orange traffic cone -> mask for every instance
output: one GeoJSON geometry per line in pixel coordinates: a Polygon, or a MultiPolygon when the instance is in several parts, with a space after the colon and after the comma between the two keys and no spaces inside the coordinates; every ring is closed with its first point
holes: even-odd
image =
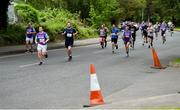
{"type": "Polygon", "coordinates": [[[151,67],[153,68],[160,69],[164,69],[166,67],[162,67],[161,63],[160,62],[157,54],[154,48],[152,46],[152,53],[154,61],[154,66],[151,67]]]}
{"type": "Polygon", "coordinates": [[[95,68],[93,64],[91,64],[90,67],[90,72],[91,76],[90,79],[91,77],[90,82],[90,106],[99,105],[104,104],[104,101],[101,91],[98,81],[98,78],[97,77],[95,68]]]}

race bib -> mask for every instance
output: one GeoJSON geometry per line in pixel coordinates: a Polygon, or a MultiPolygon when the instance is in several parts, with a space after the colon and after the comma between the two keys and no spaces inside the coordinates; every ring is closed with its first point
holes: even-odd
{"type": "Polygon", "coordinates": [[[67,33],[67,37],[72,37],[72,34],[71,33],[67,33]]]}
{"type": "Polygon", "coordinates": [[[41,43],[45,43],[45,39],[39,39],[40,44],[41,43]]]}
{"type": "Polygon", "coordinates": [[[112,35],[116,35],[116,33],[112,33],[112,35]]]}

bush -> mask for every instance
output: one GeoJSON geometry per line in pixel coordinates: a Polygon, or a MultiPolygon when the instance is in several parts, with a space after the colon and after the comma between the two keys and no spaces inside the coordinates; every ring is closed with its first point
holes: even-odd
{"type": "Polygon", "coordinates": [[[0,36],[0,46],[5,45],[9,45],[20,44],[24,43],[25,35],[25,27],[24,27],[21,25],[9,25],[7,30],[5,31],[1,31],[0,34],[1,38],[0,36]]]}
{"type": "Polygon", "coordinates": [[[16,12],[19,20],[20,20],[20,22],[26,23],[31,21],[34,22],[39,22],[38,10],[37,10],[31,6],[30,5],[22,4],[17,4],[15,7],[16,12]]]}
{"type": "Polygon", "coordinates": [[[25,37],[25,30],[28,22],[33,22],[33,24],[37,32],[39,26],[42,26],[47,33],[48,33],[50,37],[50,41],[55,41],[64,39],[64,37],[59,33],[63,32],[64,28],[66,28],[67,22],[71,22],[73,27],[78,31],[78,35],[77,35],[76,39],[79,39],[92,38],[97,36],[97,33],[95,33],[95,29],[90,27],[82,23],[77,19],[79,15],[80,14],[73,14],[66,10],[62,9],[50,9],[50,8],[43,10],[39,11],[35,9],[31,6],[26,4],[17,4],[15,7],[18,17],[20,23],[12,25],[9,25],[7,31],[1,31],[0,34],[0,45],[22,44],[24,43],[25,37]]]}
{"type": "Polygon", "coordinates": [[[58,33],[62,32],[66,26],[67,24],[67,22],[71,22],[73,27],[76,29],[77,29],[78,33],[77,39],[91,38],[89,36],[93,37],[95,36],[94,31],[92,28],[88,27],[85,28],[83,24],[79,22],[73,14],[66,10],[60,9],[47,9],[43,11],[40,14],[40,18],[42,23],[40,24],[47,28],[49,34],[51,37],[51,41],[57,41],[55,40],[59,39],[60,35],[58,33]]]}

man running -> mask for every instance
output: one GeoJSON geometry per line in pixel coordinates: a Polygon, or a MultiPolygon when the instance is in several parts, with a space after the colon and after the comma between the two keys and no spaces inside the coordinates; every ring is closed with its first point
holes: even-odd
{"type": "Polygon", "coordinates": [[[101,47],[104,48],[106,40],[105,42],[106,39],[106,36],[107,30],[106,30],[104,25],[101,25],[101,28],[99,29],[100,43],[101,47]]]}
{"type": "Polygon", "coordinates": [[[77,33],[75,29],[73,28],[72,27],[70,22],[68,22],[67,27],[64,31],[62,35],[65,35],[65,47],[67,48],[67,52],[69,59],[68,57],[68,61],[71,61],[72,59],[72,49],[74,42],[74,37],[75,37],[77,33]]]}
{"type": "Polygon", "coordinates": [[[144,37],[143,32],[145,24],[143,20],[139,27],[141,31],[141,35],[143,39],[144,37]]]}
{"type": "Polygon", "coordinates": [[[124,43],[127,56],[128,58],[129,56],[129,50],[131,35],[132,37],[131,30],[130,32],[128,25],[123,33],[123,39],[124,43]]]}
{"type": "Polygon", "coordinates": [[[158,22],[156,22],[155,26],[154,24],[154,28],[156,39],[157,40],[158,39],[158,35],[160,28],[160,26],[158,22]]]}
{"type": "Polygon", "coordinates": [[[111,31],[111,35],[112,49],[112,53],[116,53],[114,51],[115,46],[117,50],[118,48],[118,43],[117,45],[118,39],[118,35],[119,31],[115,24],[114,23],[111,31]]]}
{"type": "Polygon", "coordinates": [[[136,32],[138,29],[135,25],[135,23],[131,23],[130,28],[130,29],[132,36],[132,47],[134,50],[134,47],[136,39],[136,32]]]}
{"type": "Polygon", "coordinates": [[[144,47],[145,43],[148,43],[148,32],[147,31],[148,25],[149,24],[145,23],[142,29],[143,31],[143,39],[144,41],[143,44],[144,47]]]}
{"type": "Polygon", "coordinates": [[[173,36],[175,25],[172,23],[169,28],[170,28],[170,30],[171,38],[173,36]]]}
{"type": "Polygon", "coordinates": [[[104,23],[105,33],[105,47],[107,47],[107,39],[109,30],[104,23]]]}
{"type": "Polygon", "coordinates": [[[31,23],[29,23],[26,29],[26,35],[25,33],[26,37],[26,53],[32,52],[31,53],[33,52],[33,38],[35,33],[36,35],[36,32],[34,28],[31,23]]]}
{"type": "Polygon", "coordinates": [[[43,63],[43,59],[45,56],[47,52],[47,44],[49,40],[49,37],[47,33],[43,31],[43,28],[41,27],[39,27],[39,31],[36,36],[35,41],[37,45],[38,57],[39,61],[40,61],[39,65],[42,65],[43,63]]]}
{"type": "Polygon", "coordinates": [[[163,22],[160,27],[162,39],[163,41],[163,45],[166,41],[166,34],[167,26],[165,22],[163,22]]]}
{"type": "Polygon", "coordinates": [[[147,28],[148,34],[148,36],[149,48],[153,47],[153,40],[154,28],[152,24],[153,23],[149,23],[149,27],[147,28]]]}

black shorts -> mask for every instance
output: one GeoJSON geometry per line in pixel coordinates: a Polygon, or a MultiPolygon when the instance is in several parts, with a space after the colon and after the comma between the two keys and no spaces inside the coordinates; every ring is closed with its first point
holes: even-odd
{"type": "Polygon", "coordinates": [[[148,34],[145,30],[143,33],[145,38],[146,36],[147,38],[148,34]]]}
{"type": "Polygon", "coordinates": [[[116,44],[117,44],[118,38],[111,38],[111,42],[115,43],[116,44]]]}
{"type": "Polygon", "coordinates": [[[162,31],[161,34],[161,36],[165,36],[164,35],[166,32],[167,31],[162,31]]]}
{"type": "Polygon", "coordinates": [[[73,39],[67,39],[69,40],[65,40],[65,47],[68,48],[69,46],[73,47],[74,41],[73,39]]]}
{"type": "Polygon", "coordinates": [[[136,34],[132,34],[133,41],[136,41],[136,34]]]}
{"type": "Polygon", "coordinates": [[[147,37],[153,40],[153,36],[149,36],[147,37]]]}

